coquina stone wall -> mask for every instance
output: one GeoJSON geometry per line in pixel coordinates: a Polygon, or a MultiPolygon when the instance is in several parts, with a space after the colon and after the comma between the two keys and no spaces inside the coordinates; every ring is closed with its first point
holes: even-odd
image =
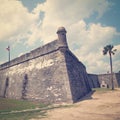
{"type": "MultiPolygon", "coordinates": [[[[102,81],[106,81],[105,82],[108,86],[110,89],[112,87],[111,76],[111,74],[100,74],[102,75],[98,75],[99,83],[102,84],[102,81]]],[[[114,73],[113,75],[113,79],[114,87],[116,88],[120,87],[120,73],[114,73]]]]}
{"type": "Polygon", "coordinates": [[[94,74],[88,74],[89,78],[89,83],[91,88],[99,88],[100,87],[100,83],[98,77],[98,75],[94,74]]]}
{"type": "Polygon", "coordinates": [[[91,89],[88,81],[88,77],[85,66],[77,59],[69,49],[67,44],[66,37],[66,31],[64,27],[60,27],[57,32],[58,36],[58,39],[50,43],[36,49],[17,58],[10,61],[12,62],[8,63],[5,63],[1,65],[0,66],[0,96],[3,97],[16,99],[20,99],[37,100],[43,102],[51,103],[70,102],[75,102],[85,95],[89,92],[91,91],[91,89]]]}
{"type": "MultiPolygon", "coordinates": [[[[111,74],[107,73],[109,74],[97,74],[99,75],[95,74],[88,74],[89,78],[89,83],[92,89],[93,88],[98,88],[102,86],[102,82],[103,83],[107,84],[107,87],[110,88],[112,87],[111,76],[111,74]]],[[[120,72],[118,73],[113,73],[113,79],[114,87],[116,88],[120,87],[120,72]]]]}

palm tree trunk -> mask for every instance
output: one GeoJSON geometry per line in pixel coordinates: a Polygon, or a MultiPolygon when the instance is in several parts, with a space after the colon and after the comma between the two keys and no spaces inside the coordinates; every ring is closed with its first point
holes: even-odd
{"type": "Polygon", "coordinates": [[[113,79],[113,75],[112,62],[112,57],[111,52],[109,52],[110,58],[110,62],[111,74],[111,80],[112,90],[114,90],[114,84],[113,79]]]}

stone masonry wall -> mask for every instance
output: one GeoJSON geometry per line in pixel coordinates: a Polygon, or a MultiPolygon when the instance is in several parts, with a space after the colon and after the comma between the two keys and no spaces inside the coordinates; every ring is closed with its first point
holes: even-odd
{"type": "Polygon", "coordinates": [[[93,88],[99,88],[100,86],[99,80],[98,79],[98,75],[92,74],[88,74],[89,78],[89,83],[92,89],[93,88]]]}
{"type": "Polygon", "coordinates": [[[68,82],[68,77],[66,69],[65,59],[63,54],[58,50],[49,54],[29,60],[20,64],[17,64],[7,68],[0,71],[0,79],[2,82],[1,86],[0,87],[0,95],[3,96],[4,96],[5,93],[5,96],[9,98],[22,99],[20,98],[29,99],[33,99],[46,102],[60,102],[71,101],[71,95],[69,86],[68,82]],[[6,90],[6,94],[5,92],[6,82],[7,78],[9,80],[7,89],[6,90]]]}
{"type": "Polygon", "coordinates": [[[0,69],[5,69],[3,68],[7,69],[5,68],[16,65],[30,60],[34,59],[38,57],[43,56],[50,53],[55,51],[58,50],[59,47],[61,47],[59,42],[60,41],[56,40],[51,43],[53,44],[49,43],[47,44],[34,50],[30,51],[30,52],[23,55],[12,60],[11,59],[10,65],[8,62],[1,65],[0,64],[0,69]]]}
{"type": "Polygon", "coordinates": [[[88,76],[84,65],[80,62],[78,60],[71,52],[68,47],[66,39],[66,31],[64,27],[62,27],[58,29],[57,33],[58,35],[58,39],[50,43],[38,48],[15,59],[11,60],[11,62],[0,65],[0,96],[3,97],[11,98],[16,99],[20,99],[37,100],[43,102],[51,103],[70,102],[75,102],[83,96],[87,94],[87,93],[91,91],[91,89],[88,82],[88,76]]]}
{"type": "MultiPolygon", "coordinates": [[[[111,88],[112,85],[110,84],[112,83],[111,80],[111,74],[97,74],[99,75],[95,74],[97,75],[93,74],[88,74],[89,78],[89,83],[92,89],[93,88],[99,88],[103,81],[104,82],[107,84],[107,87],[111,88]]],[[[120,73],[115,73],[113,74],[113,78],[114,86],[115,88],[120,87],[120,73]]]]}
{"type": "MultiPolygon", "coordinates": [[[[103,82],[101,81],[105,81],[105,82],[108,86],[110,89],[112,87],[111,76],[111,74],[100,74],[102,75],[98,75],[98,79],[100,84],[103,82]]],[[[114,73],[113,76],[114,87],[117,87],[115,88],[120,87],[120,74],[118,73],[114,73]]]]}
{"type": "Polygon", "coordinates": [[[2,83],[0,87],[0,96],[4,96],[8,98],[21,99],[38,100],[42,102],[52,103],[67,102],[75,102],[85,95],[91,90],[89,85],[88,82],[88,77],[83,64],[77,60],[77,59],[70,51],[63,48],[59,50],[55,51],[52,53],[24,62],[20,64],[9,67],[0,71],[0,82],[2,83]],[[8,85],[6,89],[6,81],[8,78],[8,85]]]}
{"type": "Polygon", "coordinates": [[[88,77],[85,66],[77,59],[71,51],[66,51],[65,54],[65,56],[67,68],[69,79],[71,92],[73,101],[75,102],[79,100],[80,98],[84,96],[90,91],[91,91],[90,85],[89,84],[88,77]]]}

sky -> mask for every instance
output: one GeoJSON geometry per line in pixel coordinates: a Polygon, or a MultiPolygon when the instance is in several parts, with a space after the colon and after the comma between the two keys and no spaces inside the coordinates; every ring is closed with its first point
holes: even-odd
{"type": "Polygon", "coordinates": [[[104,47],[105,46],[110,44],[114,46],[117,50],[114,56],[112,56],[113,60],[113,72],[119,72],[120,70],[120,13],[120,0],[63,0],[0,0],[0,58],[0,65],[8,61],[8,52],[6,49],[8,45],[10,45],[11,55],[11,59],[18,57],[34,49],[52,41],[57,38],[56,30],[57,32],[58,27],[64,26],[67,31],[67,41],[70,49],[85,66],[88,73],[100,74],[109,72],[110,70],[109,59],[109,55],[104,56],[102,52],[104,47]]]}

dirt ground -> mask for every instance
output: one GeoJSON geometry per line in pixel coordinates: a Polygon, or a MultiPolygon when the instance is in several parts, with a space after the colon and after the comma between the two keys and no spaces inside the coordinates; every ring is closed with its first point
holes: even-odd
{"type": "MultiPolygon", "coordinates": [[[[39,119],[41,120],[120,120],[120,89],[118,89],[114,91],[110,91],[102,92],[98,91],[88,95],[83,99],[79,102],[74,104],[70,107],[60,108],[54,109],[47,112],[47,116],[45,118],[39,119]]],[[[32,119],[34,120],[38,120],[38,119],[32,119]]]]}

